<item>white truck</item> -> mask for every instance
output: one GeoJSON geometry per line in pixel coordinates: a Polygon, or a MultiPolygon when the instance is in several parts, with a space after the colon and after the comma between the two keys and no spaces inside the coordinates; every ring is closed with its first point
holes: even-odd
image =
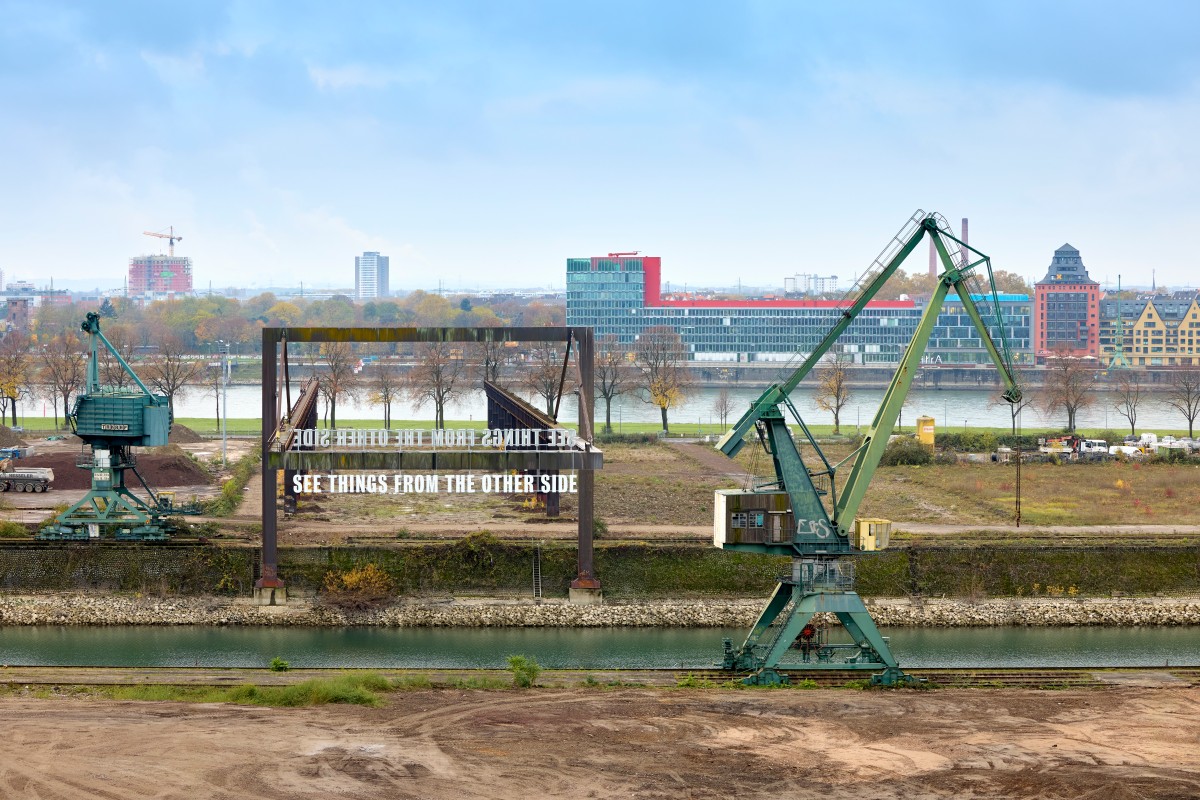
{"type": "Polygon", "coordinates": [[[0,473],[0,492],[12,491],[31,492],[46,492],[55,478],[52,468],[13,468],[7,465],[0,473]]]}

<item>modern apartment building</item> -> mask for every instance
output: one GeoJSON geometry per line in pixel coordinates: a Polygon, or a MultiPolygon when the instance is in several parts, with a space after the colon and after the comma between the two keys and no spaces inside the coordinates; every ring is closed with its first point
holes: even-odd
{"type": "MultiPolygon", "coordinates": [[[[593,326],[596,336],[614,335],[631,347],[645,329],[667,325],[679,333],[693,361],[748,362],[786,361],[798,353],[810,353],[842,316],[841,301],[796,299],[726,300],[662,297],[661,287],[661,258],[611,254],[605,257],[567,259],[567,325],[593,326]]],[[[910,299],[870,302],[838,341],[837,353],[858,364],[896,364],[912,337],[925,304],[910,299]]],[[[960,303],[951,295],[940,315],[924,361],[935,364],[990,364],[990,359],[960,303]]],[[[1018,356],[1028,361],[1030,304],[1027,295],[1004,295],[999,300],[1009,334],[1009,345],[1018,356]]],[[[991,305],[979,302],[980,311],[996,339],[1000,334],[991,305]]]]}
{"type": "Polygon", "coordinates": [[[355,257],[355,297],[359,300],[375,299],[389,296],[389,257],[376,252],[364,252],[362,256],[355,257]]]}
{"type": "Polygon", "coordinates": [[[1101,357],[1105,365],[1111,363],[1119,344],[1126,365],[1136,367],[1200,366],[1200,297],[1194,292],[1177,292],[1171,295],[1144,295],[1118,302],[1115,298],[1102,300],[1100,322],[1101,357]],[[1119,305],[1121,325],[1117,324],[1119,305]],[[1124,336],[1117,338],[1118,327],[1124,336]]]}

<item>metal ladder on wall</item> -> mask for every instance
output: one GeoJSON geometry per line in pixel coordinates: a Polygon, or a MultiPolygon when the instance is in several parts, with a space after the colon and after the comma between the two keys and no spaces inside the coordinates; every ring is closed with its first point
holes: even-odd
{"type": "Polygon", "coordinates": [[[541,554],[542,543],[540,541],[535,547],[533,562],[532,576],[533,582],[533,593],[535,600],[541,600],[543,596],[542,587],[541,554]]]}

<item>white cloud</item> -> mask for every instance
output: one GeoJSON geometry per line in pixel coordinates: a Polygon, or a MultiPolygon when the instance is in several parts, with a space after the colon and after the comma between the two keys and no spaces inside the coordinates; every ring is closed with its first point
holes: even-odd
{"type": "Polygon", "coordinates": [[[350,64],[333,67],[327,67],[308,64],[309,78],[318,89],[324,91],[336,91],[355,88],[384,89],[396,84],[410,84],[422,82],[426,79],[423,73],[412,71],[374,67],[362,64],[350,64]]]}

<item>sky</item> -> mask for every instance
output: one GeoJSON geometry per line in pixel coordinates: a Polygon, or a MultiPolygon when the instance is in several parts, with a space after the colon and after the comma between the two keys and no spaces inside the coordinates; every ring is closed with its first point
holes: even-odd
{"type": "MultiPolygon", "coordinates": [[[[370,249],[390,255],[392,289],[563,286],[566,258],[635,250],[663,258],[663,278],[675,286],[778,285],[795,272],[859,275],[917,208],[970,219],[971,243],[1001,268],[1038,280],[1064,242],[1077,247],[1095,280],[1185,285],[1200,283],[1194,236],[1200,205],[1200,2],[988,1],[928,6],[892,2],[530,1],[345,2],[207,0],[203,2],[0,0],[0,266],[8,279],[121,281],[132,255],[165,251],[165,242],[142,234],[172,227],[183,237],[175,253],[193,257],[195,286],[353,285],[353,257],[370,249]]],[[[924,249],[909,270],[926,268],[924,249]]]]}

